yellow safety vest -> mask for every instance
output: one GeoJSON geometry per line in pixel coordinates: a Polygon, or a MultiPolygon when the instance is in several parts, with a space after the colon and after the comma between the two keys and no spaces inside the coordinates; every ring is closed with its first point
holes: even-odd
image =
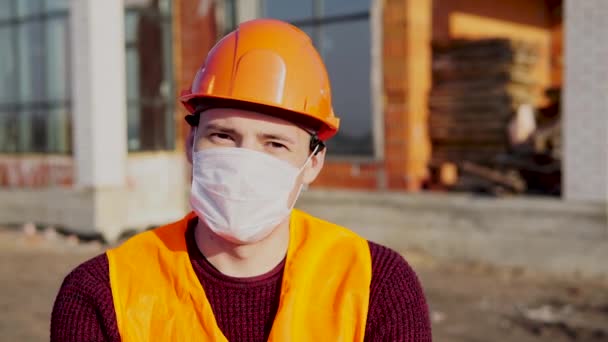
{"type": "MultiPolygon", "coordinates": [[[[290,222],[290,238],[282,283],[279,306],[268,341],[278,342],[291,341],[349,341],[363,341],[368,310],[371,275],[371,258],[367,241],[347,229],[294,210],[290,222]]],[[[189,220],[196,216],[193,212],[180,221],[137,235],[118,247],[107,252],[109,262],[110,280],[118,328],[123,342],[142,341],[227,341],[217,324],[205,292],[192,267],[186,247],[185,234],[189,220]]]]}

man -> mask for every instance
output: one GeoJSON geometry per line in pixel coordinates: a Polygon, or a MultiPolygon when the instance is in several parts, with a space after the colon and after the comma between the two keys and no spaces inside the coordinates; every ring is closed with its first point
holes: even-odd
{"type": "Polygon", "coordinates": [[[322,61],[306,34],[283,21],[260,19],[242,24],[212,49],[189,90],[180,98],[191,114],[186,119],[193,128],[187,144],[188,156],[194,167],[190,200],[193,212],[180,221],[136,236],[122,245],[79,266],[65,279],[54,306],[51,327],[51,341],[431,341],[429,317],[424,295],[414,272],[400,255],[387,248],[365,240],[348,230],[292,209],[303,186],[311,183],[321,171],[326,153],[323,143],[337,132],[339,123],[333,112],[328,77],[322,61]]]}

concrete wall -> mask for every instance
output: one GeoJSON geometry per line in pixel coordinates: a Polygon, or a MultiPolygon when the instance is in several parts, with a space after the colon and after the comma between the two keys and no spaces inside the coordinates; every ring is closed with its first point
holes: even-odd
{"type": "Polygon", "coordinates": [[[564,189],[566,199],[594,201],[608,203],[608,45],[605,40],[608,35],[608,2],[604,0],[589,0],[583,1],[567,0],[565,16],[565,48],[566,66],[564,89],[563,133],[564,137],[564,189]]]}
{"type": "Polygon", "coordinates": [[[102,2],[93,0],[71,0],[70,5],[71,72],[71,89],[73,140],[73,145],[75,164],[75,187],[122,187],[125,181],[125,166],[127,154],[126,132],[127,122],[126,101],[124,5],[122,0],[107,0],[102,2]]]}
{"type": "Polygon", "coordinates": [[[369,239],[403,252],[411,248],[420,248],[436,257],[444,259],[483,262],[496,265],[514,266],[566,274],[579,273],[589,276],[608,276],[608,222],[603,205],[562,201],[555,199],[521,198],[491,199],[460,195],[340,192],[310,191],[303,194],[296,206],[315,215],[350,228],[369,239]]]}
{"type": "Polygon", "coordinates": [[[128,156],[128,204],[127,227],[133,229],[141,229],[173,221],[182,217],[190,208],[184,193],[189,193],[190,183],[187,167],[189,167],[184,154],[179,153],[142,153],[128,156]]]}
{"type": "Polygon", "coordinates": [[[50,187],[32,189],[16,188],[7,188],[0,192],[0,223],[19,224],[30,222],[45,226],[55,226],[78,234],[102,236],[109,241],[115,240],[119,235],[127,230],[140,230],[174,221],[184,215],[189,207],[184,194],[189,187],[183,155],[174,153],[144,153],[130,156],[128,160],[128,180],[125,187],[94,188],[50,187]]]}

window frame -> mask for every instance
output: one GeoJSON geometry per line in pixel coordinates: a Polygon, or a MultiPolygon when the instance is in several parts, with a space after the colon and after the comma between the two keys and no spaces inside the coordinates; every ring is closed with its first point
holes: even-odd
{"type": "MultiPolygon", "coordinates": [[[[13,149],[8,149],[9,145],[0,147],[0,154],[9,155],[31,155],[35,154],[50,155],[73,155],[72,120],[73,115],[70,70],[70,55],[72,47],[68,36],[66,42],[66,60],[68,73],[66,77],[68,91],[64,100],[45,99],[41,100],[21,100],[21,94],[17,94],[15,101],[0,102],[0,115],[5,115],[9,118],[7,122],[13,119],[17,135],[11,137],[13,149]],[[47,132],[51,124],[51,113],[56,110],[66,110],[66,145],[61,148],[49,146],[49,135],[45,135],[44,139],[47,140],[43,149],[37,149],[36,144],[31,138],[26,147],[25,142],[19,133],[23,133],[21,126],[21,116],[26,114],[33,117],[38,116],[43,116],[47,118],[44,122],[47,132]]],[[[67,22],[69,34],[69,8],[61,9],[47,9],[45,1],[39,3],[40,9],[38,13],[22,15],[18,13],[16,1],[9,1],[11,14],[6,18],[0,19],[0,28],[8,28],[16,70],[15,88],[19,90],[22,80],[22,76],[19,71],[22,63],[28,63],[26,59],[21,58],[19,44],[20,35],[17,33],[24,27],[38,23],[42,29],[42,49],[46,50],[48,38],[44,33],[50,21],[59,19],[67,22]]],[[[30,120],[27,135],[33,135],[35,122],[30,120]]],[[[43,73],[42,77],[46,88],[46,73],[43,73]]],[[[43,65],[45,72],[48,66],[43,65]]]]}
{"type": "MultiPolygon", "coordinates": [[[[168,6],[168,11],[164,12],[159,7],[156,14],[160,18],[161,24],[163,30],[168,29],[168,32],[162,31],[162,35],[168,35],[170,38],[168,44],[172,51],[162,51],[168,59],[163,67],[163,77],[168,83],[167,95],[166,99],[146,99],[154,102],[165,101],[166,108],[164,118],[167,122],[165,136],[164,148],[142,148],[141,143],[141,136],[138,136],[140,146],[136,148],[131,148],[129,141],[130,137],[129,132],[129,124],[130,120],[129,116],[130,108],[133,107],[141,108],[144,103],[144,99],[140,96],[135,99],[130,98],[125,88],[127,131],[127,145],[128,153],[170,152],[176,150],[177,146],[177,135],[175,118],[176,104],[175,91],[176,87],[175,80],[175,71],[173,51],[174,47],[173,24],[174,19],[173,16],[172,6],[168,6]]],[[[137,36],[134,41],[130,41],[127,36],[125,31],[125,67],[128,68],[128,61],[126,61],[129,52],[134,51],[139,55],[137,36]]],[[[124,8],[125,16],[125,29],[126,31],[126,20],[130,13],[136,13],[144,11],[151,11],[151,9],[146,7],[141,7],[137,4],[130,4],[126,3],[124,8]]],[[[128,77],[128,73],[125,69],[125,77],[128,77]]]]}
{"type": "MultiPolygon", "coordinates": [[[[378,0],[369,0],[370,5],[368,11],[360,11],[342,15],[318,16],[322,12],[323,0],[308,0],[313,2],[313,12],[309,20],[295,20],[289,22],[297,26],[304,24],[318,25],[355,19],[368,19],[370,31],[370,112],[371,116],[370,120],[372,139],[372,154],[339,154],[330,152],[327,158],[328,160],[356,162],[381,162],[385,159],[384,143],[384,106],[382,101],[384,93],[383,84],[383,39],[382,2],[378,0]]],[[[257,18],[264,17],[265,9],[264,0],[230,0],[236,3],[236,8],[238,23],[252,18],[251,12],[243,14],[239,11],[244,7],[250,8],[242,2],[257,1],[257,12],[253,17],[257,18]]],[[[318,42],[321,30],[317,30],[312,37],[313,41],[318,42]]]]}

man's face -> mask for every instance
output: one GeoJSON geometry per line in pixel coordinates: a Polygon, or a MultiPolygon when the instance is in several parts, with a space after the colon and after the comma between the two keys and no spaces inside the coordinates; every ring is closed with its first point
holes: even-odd
{"type": "MultiPolygon", "coordinates": [[[[191,157],[192,147],[196,151],[212,148],[232,147],[243,148],[265,153],[287,162],[299,169],[303,166],[310,154],[310,134],[296,125],[284,120],[250,111],[226,108],[215,108],[201,113],[199,124],[188,141],[188,153],[191,157]]],[[[299,189],[300,184],[310,184],[317,176],[323,166],[325,150],[312,157],[299,176],[295,189],[299,189]]],[[[292,197],[295,200],[296,190],[292,197]]]]}

